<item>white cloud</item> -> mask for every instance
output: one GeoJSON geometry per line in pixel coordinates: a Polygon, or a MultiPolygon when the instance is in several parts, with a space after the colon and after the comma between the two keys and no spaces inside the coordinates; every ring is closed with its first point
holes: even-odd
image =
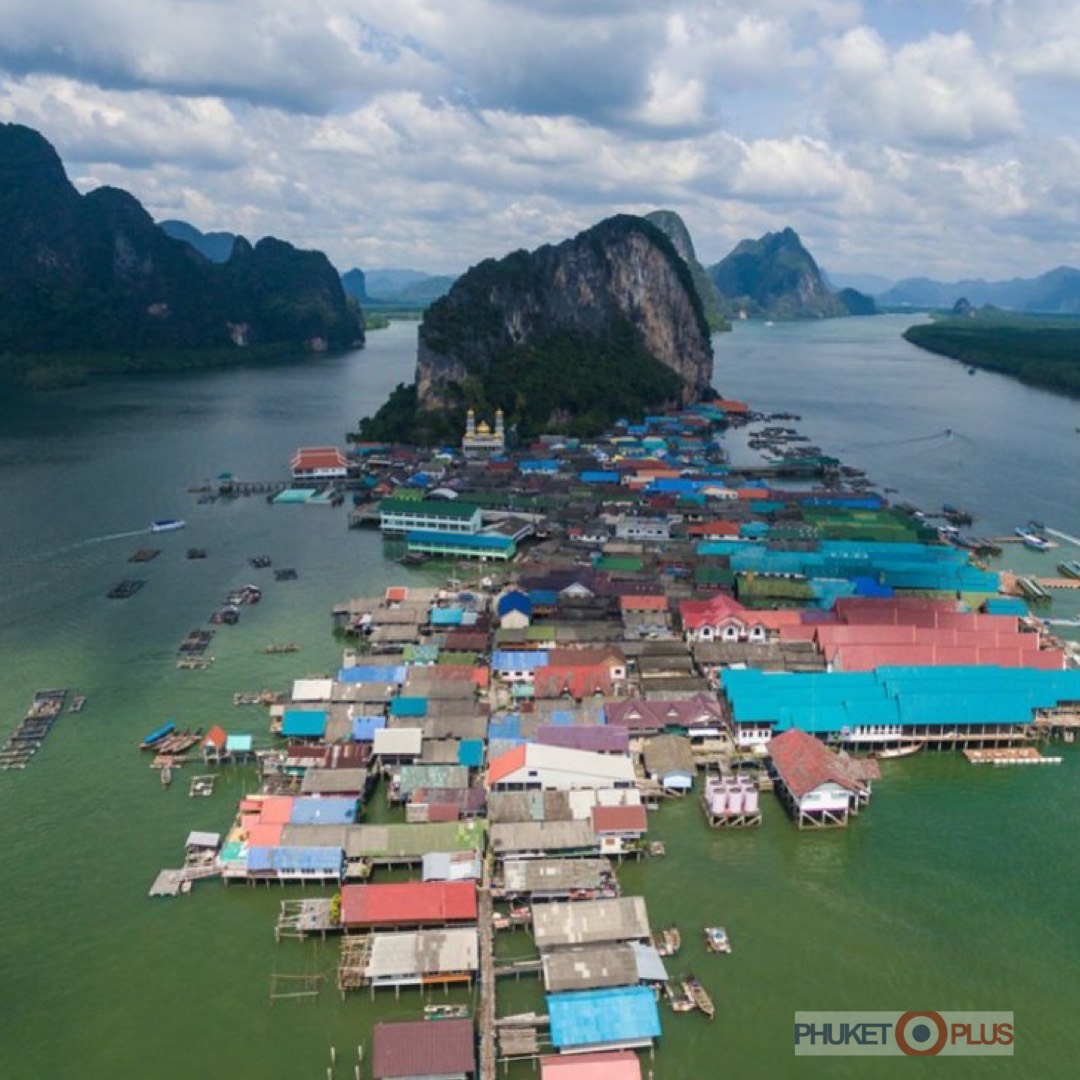
{"type": "Polygon", "coordinates": [[[892,51],[875,29],[861,25],[826,46],[831,59],[829,118],[830,128],[839,134],[878,141],[939,146],[977,146],[1012,137],[1021,129],[1021,113],[1005,79],[985,61],[966,32],[946,35],[936,33],[892,51]]]}
{"type": "Polygon", "coordinates": [[[715,262],[741,239],[792,225],[830,268],[929,273],[968,261],[966,273],[1037,272],[1050,262],[1068,262],[1080,236],[1080,152],[1072,135],[1072,101],[1058,83],[1080,72],[1080,7],[1044,0],[638,0],[310,0],[302,5],[262,0],[0,0],[0,118],[33,125],[54,143],[81,189],[105,182],[129,189],[154,215],[322,248],[339,267],[402,265],[452,272],[489,255],[560,240],[614,212],[672,207],[686,218],[702,257],[715,262]]]}

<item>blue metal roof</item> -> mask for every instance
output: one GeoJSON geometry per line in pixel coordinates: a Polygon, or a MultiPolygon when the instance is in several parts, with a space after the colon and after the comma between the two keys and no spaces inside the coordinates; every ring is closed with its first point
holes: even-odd
{"type": "Polygon", "coordinates": [[[343,850],[339,847],[253,847],[248,850],[247,867],[249,871],[305,871],[341,875],[344,863],[343,850]]]}
{"type": "Polygon", "coordinates": [[[521,717],[517,714],[510,714],[502,717],[493,717],[489,720],[488,731],[488,740],[520,740],[521,734],[521,717]]]}
{"type": "Polygon", "coordinates": [[[407,667],[403,665],[359,666],[338,669],[337,681],[350,684],[387,682],[392,683],[404,683],[407,675],[407,667]]]}
{"type": "Polygon", "coordinates": [[[373,742],[375,731],[385,728],[387,719],[383,716],[363,716],[352,719],[352,740],[358,742],[373,742]]]}
{"type": "Polygon", "coordinates": [[[346,825],[355,823],[357,811],[357,799],[341,797],[298,797],[293,802],[289,823],[297,825],[346,825]]]}
{"type": "Polygon", "coordinates": [[[530,616],[532,612],[533,602],[529,594],[517,589],[511,589],[497,599],[496,608],[497,614],[501,617],[513,610],[530,616]]]}
{"type": "Polygon", "coordinates": [[[598,1044],[635,1042],[657,1038],[661,1034],[660,1021],[656,998],[651,988],[641,986],[551,994],[546,996],[552,1043],[558,1049],[584,1047],[598,1044]]]}
{"type": "Polygon", "coordinates": [[[540,667],[546,666],[548,662],[548,652],[544,650],[533,650],[513,651],[497,650],[492,654],[491,663],[491,669],[496,672],[505,671],[534,671],[540,667]]]}

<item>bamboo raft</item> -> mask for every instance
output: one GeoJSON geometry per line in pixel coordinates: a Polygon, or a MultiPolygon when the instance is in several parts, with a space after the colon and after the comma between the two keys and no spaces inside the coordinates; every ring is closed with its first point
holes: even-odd
{"type": "Polygon", "coordinates": [[[0,749],[0,770],[25,768],[47,737],[57,717],[63,709],[67,693],[67,689],[47,689],[36,693],[29,709],[15,730],[0,749]]]}

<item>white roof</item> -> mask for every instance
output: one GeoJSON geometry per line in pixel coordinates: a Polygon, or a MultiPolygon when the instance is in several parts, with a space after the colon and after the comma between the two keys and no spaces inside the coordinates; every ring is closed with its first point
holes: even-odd
{"type": "Polygon", "coordinates": [[[298,679],[293,682],[291,697],[293,702],[325,702],[331,700],[333,689],[333,679],[298,679]]]}
{"type": "Polygon", "coordinates": [[[185,847],[193,847],[217,849],[222,841],[219,833],[196,831],[192,831],[188,836],[185,847]]]}
{"type": "Polygon", "coordinates": [[[374,731],[373,748],[373,755],[409,755],[418,756],[421,752],[423,737],[423,728],[384,728],[374,731]]]}
{"type": "Polygon", "coordinates": [[[634,783],[636,778],[632,760],[625,756],[529,742],[526,746],[525,770],[548,770],[610,780],[613,784],[619,782],[634,783]]]}
{"type": "Polygon", "coordinates": [[[572,816],[576,820],[589,820],[594,806],[614,806],[641,805],[641,796],[637,787],[620,789],[598,788],[588,788],[572,790],[566,793],[572,816]]]}

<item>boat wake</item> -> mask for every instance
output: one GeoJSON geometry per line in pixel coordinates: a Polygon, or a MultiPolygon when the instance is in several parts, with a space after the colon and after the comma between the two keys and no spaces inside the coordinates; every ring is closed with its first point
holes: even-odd
{"type": "Polygon", "coordinates": [[[839,448],[838,452],[843,453],[850,450],[862,450],[940,441],[958,441],[971,442],[972,440],[951,428],[947,428],[942,431],[929,435],[912,437],[901,439],[859,444],[853,444],[846,447],[839,448]]]}
{"type": "Polygon", "coordinates": [[[46,551],[36,552],[31,558],[38,560],[45,559],[53,559],[58,556],[102,543],[149,534],[151,530],[147,528],[115,533],[89,538],[46,551]]]}
{"type": "Polygon", "coordinates": [[[1048,527],[1043,530],[1048,534],[1052,535],[1076,546],[1080,548],[1080,538],[1071,535],[1048,527]]]}

